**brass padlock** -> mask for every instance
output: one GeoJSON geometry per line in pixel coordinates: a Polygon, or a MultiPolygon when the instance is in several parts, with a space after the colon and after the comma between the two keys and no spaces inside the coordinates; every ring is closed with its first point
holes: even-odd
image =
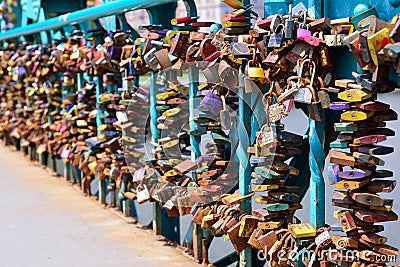
{"type": "Polygon", "coordinates": [[[251,59],[248,63],[246,68],[247,74],[250,80],[258,80],[265,79],[265,76],[263,68],[262,68],[260,63],[257,63],[252,60],[251,59]]]}

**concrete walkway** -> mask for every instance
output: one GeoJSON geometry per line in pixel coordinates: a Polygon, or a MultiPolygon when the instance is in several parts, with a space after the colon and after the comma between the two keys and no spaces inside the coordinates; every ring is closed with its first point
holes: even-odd
{"type": "Polygon", "coordinates": [[[0,145],[0,266],[41,266],[132,266],[149,267],[200,266],[190,259],[182,255],[176,248],[170,247],[164,242],[157,241],[155,236],[133,224],[129,224],[120,217],[91,200],[86,198],[66,182],[54,177],[22,156],[22,154],[0,145]]]}

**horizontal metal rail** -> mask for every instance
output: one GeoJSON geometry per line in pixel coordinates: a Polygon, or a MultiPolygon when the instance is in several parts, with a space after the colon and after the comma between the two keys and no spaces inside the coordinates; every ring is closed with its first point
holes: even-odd
{"type": "Polygon", "coordinates": [[[135,10],[144,9],[165,4],[176,2],[178,0],[156,0],[158,1],[150,0],[118,0],[112,2],[65,14],[48,20],[9,30],[0,34],[0,41],[2,41],[26,35],[28,35],[60,28],[69,25],[74,25],[88,21],[92,21],[100,18],[124,13],[135,10]]]}

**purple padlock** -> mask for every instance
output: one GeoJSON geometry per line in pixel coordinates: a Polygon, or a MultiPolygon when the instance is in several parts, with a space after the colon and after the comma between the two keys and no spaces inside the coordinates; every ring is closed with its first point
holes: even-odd
{"type": "Polygon", "coordinates": [[[351,105],[349,102],[334,102],[330,104],[330,109],[333,110],[346,110],[350,109],[351,105]]]}
{"type": "Polygon", "coordinates": [[[359,147],[358,148],[358,152],[366,154],[370,154],[372,150],[372,154],[375,155],[385,155],[390,154],[394,152],[394,148],[393,147],[379,146],[369,146],[365,147],[361,146],[359,147]]]}
{"type": "Polygon", "coordinates": [[[110,50],[110,59],[115,60],[120,60],[122,52],[122,47],[114,45],[113,45],[110,50]]]}
{"type": "Polygon", "coordinates": [[[214,93],[212,92],[210,92],[204,97],[200,104],[200,105],[208,111],[215,115],[215,116],[219,115],[219,114],[223,107],[223,104],[220,97],[214,93]]]}
{"type": "Polygon", "coordinates": [[[18,75],[22,75],[26,74],[27,70],[26,72],[26,67],[24,66],[19,66],[17,72],[18,70],[18,75]]]}
{"type": "Polygon", "coordinates": [[[369,171],[363,170],[354,169],[350,170],[346,170],[338,173],[338,176],[343,179],[352,180],[362,179],[370,175],[369,171]]]}

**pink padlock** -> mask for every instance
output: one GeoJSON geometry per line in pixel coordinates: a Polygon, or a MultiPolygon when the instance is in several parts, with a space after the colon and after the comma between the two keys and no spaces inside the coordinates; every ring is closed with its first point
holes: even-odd
{"type": "Polygon", "coordinates": [[[306,39],[304,38],[312,35],[311,31],[308,30],[308,27],[306,23],[306,19],[307,17],[306,12],[302,11],[301,12],[304,18],[303,22],[299,25],[299,29],[298,27],[296,34],[297,32],[297,39],[302,40],[306,39]]]}
{"type": "Polygon", "coordinates": [[[306,29],[301,28],[297,29],[297,39],[302,40],[303,40],[307,37],[311,36],[311,31],[310,31],[306,29]]]}
{"type": "Polygon", "coordinates": [[[320,39],[318,37],[312,36],[306,36],[304,39],[304,41],[313,46],[319,46],[320,44],[320,39]]]}

